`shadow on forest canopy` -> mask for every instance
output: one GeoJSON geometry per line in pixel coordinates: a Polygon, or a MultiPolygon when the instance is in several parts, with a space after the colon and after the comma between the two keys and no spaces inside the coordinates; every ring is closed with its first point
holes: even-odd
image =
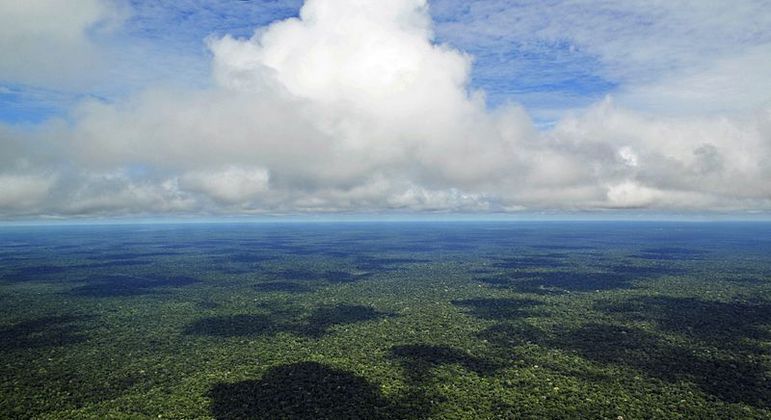
{"type": "Polygon", "coordinates": [[[494,320],[509,320],[533,315],[533,309],[543,303],[536,300],[528,299],[504,298],[477,298],[473,299],[455,300],[451,303],[466,309],[468,313],[479,318],[494,320]]]}
{"type": "Polygon", "coordinates": [[[637,281],[663,276],[680,274],[685,271],[679,267],[618,265],[607,267],[608,272],[553,271],[542,272],[532,271],[519,271],[477,278],[476,280],[494,287],[514,290],[521,293],[527,293],[543,295],[554,295],[575,292],[586,292],[632,288],[637,281]]]}
{"type": "Polygon", "coordinates": [[[211,401],[210,410],[215,419],[247,418],[254,419],[381,419],[429,418],[432,404],[420,396],[409,391],[405,394],[392,397],[385,397],[378,386],[359,376],[341,369],[314,362],[302,362],[273,367],[258,380],[250,380],[234,383],[223,383],[213,386],[207,394],[211,401]]]}
{"type": "Polygon", "coordinates": [[[311,292],[315,289],[306,285],[288,281],[275,281],[271,282],[259,283],[254,286],[258,292],[272,293],[274,292],[298,294],[311,292]]]}
{"type": "Polygon", "coordinates": [[[76,324],[80,321],[90,318],[85,316],[77,316],[67,315],[65,316],[51,316],[23,321],[7,327],[0,327],[0,350],[4,351],[11,350],[20,350],[71,345],[85,341],[87,337],[80,333],[80,329],[76,324]]]}
{"type": "Polygon", "coordinates": [[[351,272],[338,270],[318,271],[298,268],[287,269],[270,273],[272,277],[279,279],[279,281],[323,281],[331,283],[351,283],[368,278],[372,274],[368,272],[358,271],[351,272]]]}
{"type": "Polygon", "coordinates": [[[650,260],[703,260],[707,252],[703,250],[695,249],[672,247],[661,247],[659,248],[649,248],[641,250],[638,254],[632,255],[632,257],[650,260]]]}
{"type": "Polygon", "coordinates": [[[729,347],[748,350],[747,339],[757,341],[771,341],[771,303],[765,301],[747,302],[730,302],[708,301],[691,298],[681,298],[662,296],[646,296],[626,300],[618,303],[599,303],[596,308],[623,321],[653,321],[659,329],[684,335],[723,348],[729,347]]]}
{"type": "Polygon", "coordinates": [[[406,376],[414,383],[422,383],[427,379],[432,369],[444,365],[457,364],[480,375],[491,375],[502,366],[494,362],[471,354],[461,349],[445,346],[418,344],[416,345],[408,345],[396,346],[391,349],[391,357],[397,360],[402,364],[406,376]]]}
{"type": "Polygon", "coordinates": [[[60,266],[45,264],[40,265],[30,266],[19,268],[10,273],[3,275],[0,279],[6,282],[17,283],[28,282],[42,280],[51,280],[56,278],[55,276],[65,273],[69,268],[66,266],[60,266]]]}
{"type": "Polygon", "coordinates": [[[525,255],[507,259],[494,263],[493,267],[501,269],[518,269],[551,268],[562,267],[567,264],[563,261],[563,254],[553,254],[539,255],[525,255]]]}
{"type": "Polygon", "coordinates": [[[77,296],[98,297],[109,297],[130,296],[157,293],[157,289],[161,288],[180,287],[188,286],[200,282],[197,279],[184,276],[156,277],[143,277],[123,275],[101,275],[99,276],[91,276],[82,281],[87,284],[72,289],[70,293],[77,296]]]}
{"type": "Polygon", "coordinates": [[[509,354],[522,344],[534,344],[547,348],[554,348],[573,353],[601,365],[625,366],[639,371],[648,376],[671,382],[685,381],[693,383],[707,393],[729,403],[744,403],[767,409],[771,407],[771,383],[758,357],[764,354],[760,345],[747,344],[747,340],[763,341],[768,339],[767,328],[771,320],[768,303],[747,304],[735,304],[663,297],[633,298],[620,304],[600,305],[600,309],[624,321],[653,321],[661,330],[678,333],[707,342],[711,346],[729,350],[728,353],[703,351],[703,347],[686,347],[663,336],[659,333],[625,325],[605,323],[589,323],[574,328],[556,327],[546,330],[535,327],[519,318],[517,314],[490,318],[503,321],[479,333],[479,338],[485,340],[505,354],[509,354]]]}
{"type": "Polygon", "coordinates": [[[259,380],[252,380],[229,384],[217,384],[209,392],[208,396],[212,400],[211,411],[214,417],[218,419],[249,418],[269,419],[292,418],[322,419],[357,418],[366,419],[385,418],[392,409],[391,404],[381,393],[378,387],[363,378],[339,369],[312,362],[304,362],[273,367],[259,380]]]}
{"type": "Polygon", "coordinates": [[[200,319],[192,323],[185,328],[185,333],[191,335],[226,337],[249,336],[262,336],[285,332],[312,338],[319,338],[327,334],[336,326],[369,321],[394,316],[392,313],[380,312],[371,307],[359,305],[336,305],[318,307],[307,316],[303,317],[299,312],[290,310],[274,310],[266,314],[246,314],[211,317],[200,319]]]}

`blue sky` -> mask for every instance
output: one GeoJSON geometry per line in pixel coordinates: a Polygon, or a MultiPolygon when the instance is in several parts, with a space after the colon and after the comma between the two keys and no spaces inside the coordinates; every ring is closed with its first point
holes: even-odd
{"type": "Polygon", "coordinates": [[[642,0],[176,0],[32,0],[0,3],[0,213],[1,218],[146,217],[297,217],[343,214],[521,215],[558,214],[727,214],[733,217],[766,217],[771,211],[771,9],[767,0],[684,0],[661,2],[642,0]]]}

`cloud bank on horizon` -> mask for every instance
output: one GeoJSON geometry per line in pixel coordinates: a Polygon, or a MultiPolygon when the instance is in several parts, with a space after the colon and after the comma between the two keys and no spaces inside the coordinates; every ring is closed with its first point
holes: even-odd
{"type": "Polygon", "coordinates": [[[163,49],[144,38],[125,35],[148,4],[85,0],[76,12],[59,0],[13,1],[0,3],[0,77],[0,113],[11,113],[25,95],[55,101],[58,92],[75,92],[66,103],[67,112],[32,122],[0,122],[0,218],[21,216],[283,214],[342,212],[492,212],[617,210],[771,212],[771,72],[771,13],[762,1],[718,2],[558,2],[547,10],[538,2],[419,0],[306,0],[296,16],[281,16],[245,37],[238,30],[218,29],[203,40],[209,53],[205,71],[181,48],[163,49]],[[532,82],[529,89],[516,90],[527,84],[502,83],[514,75],[532,82]],[[595,80],[609,81],[600,93],[595,80]]]}

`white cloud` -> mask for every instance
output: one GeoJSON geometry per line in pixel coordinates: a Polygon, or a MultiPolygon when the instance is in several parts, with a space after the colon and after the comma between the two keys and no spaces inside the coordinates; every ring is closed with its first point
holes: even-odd
{"type": "Polygon", "coordinates": [[[122,170],[113,172],[98,172],[71,174],[74,178],[58,184],[59,190],[49,198],[57,204],[53,213],[67,215],[100,215],[129,214],[148,215],[168,213],[178,213],[201,211],[202,209],[196,199],[178,190],[176,179],[136,180],[122,170]]]}
{"type": "Polygon", "coordinates": [[[627,181],[609,187],[607,194],[608,203],[610,207],[627,208],[634,208],[647,207],[654,203],[660,193],[653,189],[642,186],[634,182],[627,181]]]}
{"type": "MultiPolygon", "coordinates": [[[[469,59],[457,51],[430,43],[428,20],[423,1],[388,2],[379,13],[372,13],[362,2],[308,1],[300,19],[276,23],[249,40],[222,39],[210,41],[219,89],[189,93],[161,91],[149,92],[119,106],[96,103],[85,104],[78,110],[79,122],[73,138],[79,151],[92,165],[139,161],[186,167],[231,164],[267,166],[279,184],[294,185],[318,182],[349,186],[352,180],[397,167],[441,183],[446,178],[480,178],[479,169],[495,170],[505,163],[511,145],[497,134],[482,101],[467,93],[469,59]],[[349,11],[341,17],[323,11],[330,7],[349,11]],[[471,149],[483,152],[462,155],[471,149]],[[489,136],[476,135],[487,130],[489,136]]],[[[521,111],[512,111],[514,118],[522,120],[521,111]]]]}
{"type": "Polygon", "coordinates": [[[752,114],[739,117],[677,117],[657,117],[630,111],[607,101],[582,114],[563,120],[551,134],[578,146],[585,151],[608,149],[617,153],[604,160],[598,155],[584,158],[596,166],[596,183],[608,185],[605,203],[597,202],[597,207],[606,206],[615,208],[634,207],[692,210],[707,209],[735,210],[740,209],[768,209],[771,192],[768,181],[771,171],[771,133],[768,129],[771,109],[761,109],[752,114]]]}
{"type": "Polygon", "coordinates": [[[110,0],[80,0],[76,3],[64,0],[7,0],[0,3],[0,81],[61,88],[83,87],[90,79],[83,74],[90,74],[97,68],[104,68],[106,64],[102,59],[101,46],[92,39],[91,32],[107,31],[115,27],[126,15],[126,10],[110,0]]]}
{"type": "Polygon", "coordinates": [[[53,177],[49,176],[4,174],[0,174],[0,212],[6,211],[15,212],[19,210],[28,210],[36,207],[42,203],[47,197],[55,181],[53,177]]]}
{"type": "Polygon", "coordinates": [[[200,192],[205,194],[217,201],[226,204],[240,203],[251,200],[268,191],[270,178],[268,170],[261,168],[245,168],[231,166],[219,171],[213,171],[193,172],[184,174],[180,181],[180,186],[185,190],[200,192]]]}

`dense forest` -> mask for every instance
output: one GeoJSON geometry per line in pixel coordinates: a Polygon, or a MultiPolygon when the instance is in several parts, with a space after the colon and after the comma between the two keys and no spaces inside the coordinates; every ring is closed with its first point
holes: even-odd
{"type": "Polygon", "coordinates": [[[432,223],[76,226],[72,227],[5,227],[0,233],[0,417],[9,418],[287,418],[769,418],[771,410],[771,224],[584,223],[432,223]]]}

